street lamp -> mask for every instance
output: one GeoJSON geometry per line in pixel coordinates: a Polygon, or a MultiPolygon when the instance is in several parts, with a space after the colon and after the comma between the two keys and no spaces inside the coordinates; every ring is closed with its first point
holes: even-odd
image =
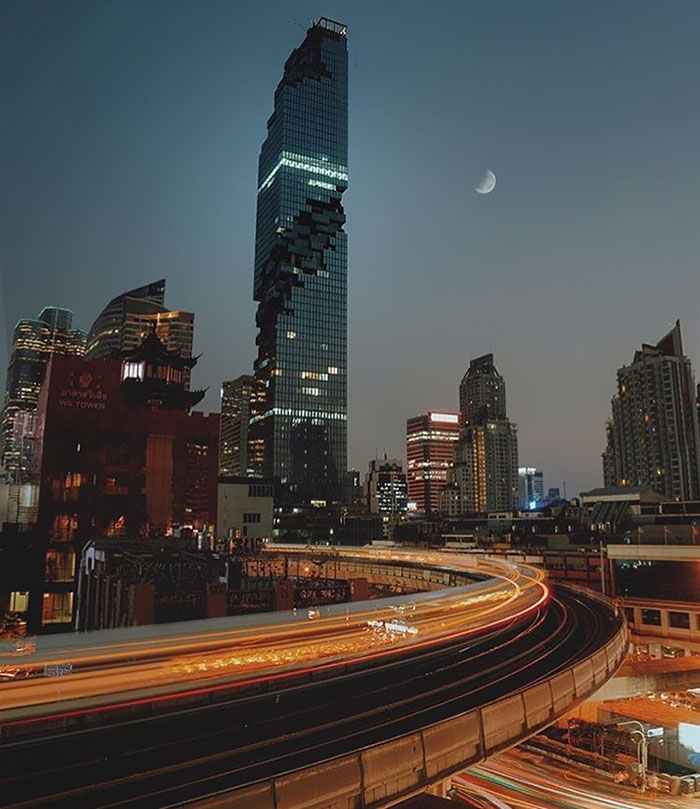
{"type": "Polygon", "coordinates": [[[640,791],[645,793],[648,762],[648,743],[647,732],[643,724],[637,720],[630,720],[616,723],[616,726],[635,725],[639,727],[632,731],[631,735],[637,737],[637,749],[638,771],[641,776],[641,780],[640,791]]]}

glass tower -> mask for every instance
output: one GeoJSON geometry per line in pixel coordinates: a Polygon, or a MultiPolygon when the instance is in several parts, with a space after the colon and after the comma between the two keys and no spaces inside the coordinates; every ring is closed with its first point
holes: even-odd
{"type": "Polygon", "coordinates": [[[313,23],[301,45],[289,56],[274,98],[274,108],[259,158],[254,284],[258,348],[249,435],[252,472],[279,481],[281,494],[298,500],[338,498],[346,468],[347,442],[347,383],[346,379],[347,305],[347,253],[342,196],[347,187],[347,55],[346,26],[322,17],[313,23]]]}

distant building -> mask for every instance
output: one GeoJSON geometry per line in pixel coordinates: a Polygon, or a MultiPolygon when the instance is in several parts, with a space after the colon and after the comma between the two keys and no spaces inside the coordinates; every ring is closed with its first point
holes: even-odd
{"type": "Polygon", "coordinates": [[[365,478],[365,486],[367,502],[367,509],[369,513],[395,518],[406,512],[408,500],[406,475],[403,469],[403,462],[397,459],[385,459],[372,459],[369,464],[369,470],[365,478]]]}
{"type": "Polygon", "coordinates": [[[250,416],[250,406],[254,380],[253,375],[242,375],[231,381],[223,382],[221,392],[221,427],[219,467],[221,476],[244,476],[248,474],[249,467],[248,458],[248,428],[250,416]]]}
{"type": "Polygon", "coordinates": [[[313,22],[303,41],[288,57],[274,96],[274,107],[259,157],[254,281],[258,353],[255,365],[257,388],[250,426],[251,472],[279,482],[278,498],[298,502],[339,500],[347,464],[347,252],[343,195],[348,186],[347,119],[347,34],[345,25],[323,18],[313,22]]]}
{"type": "Polygon", "coordinates": [[[217,534],[218,538],[234,542],[253,539],[270,540],[273,534],[273,511],[274,487],[271,481],[260,478],[241,476],[221,476],[218,485],[218,503],[217,534]]]}
{"type": "Polygon", "coordinates": [[[560,487],[552,487],[548,489],[546,501],[548,503],[560,500],[561,496],[560,487]]]}
{"type": "Polygon", "coordinates": [[[87,540],[96,536],[135,538],[211,531],[216,519],[219,414],[188,413],[205,393],[184,389],[184,375],[197,361],[169,351],[152,332],[141,346],[121,359],[115,358],[88,361],[78,357],[52,356],[37,407],[38,431],[37,450],[39,493],[37,524],[27,540],[38,561],[28,578],[28,622],[33,632],[72,627],[76,557],[87,540]]]}
{"type": "Polygon", "coordinates": [[[447,472],[454,458],[454,448],[459,435],[459,414],[451,412],[431,411],[407,420],[407,462],[406,475],[408,491],[408,499],[416,503],[416,510],[429,515],[438,513],[441,493],[447,481],[447,472]]]}
{"type": "Polygon", "coordinates": [[[15,328],[7,375],[2,423],[2,463],[11,480],[16,483],[23,483],[27,481],[34,463],[34,443],[35,439],[33,414],[36,410],[39,392],[44,379],[49,358],[54,354],[81,356],[85,351],[85,333],[72,327],[73,313],[67,309],[48,307],[42,310],[37,319],[24,319],[19,321],[15,328]],[[19,414],[29,414],[28,418],[19,414]]]}
{"type": "MultiPolygon", "coordinates": [[[[87,338],[86,358],[91,359],[120,356],[135,349],[153,329],[167,349],[187,358],[192,357],[194,325],[194,313],[167,309],[164,304],[165,280],[160,280],[122,294],[111,300],[93,323],[87,338]]],[[[185,387],[189,389],[189,372],[185,378],[185,387]]]]}
{"type": "Polygon", "coordinates": [[[535,509],[543,505],[545,501],[544,495],[543,476],[542,471],[531,467],[521,467],[518,469],[519,489],[519,506],[523,509],[535,509]]]}
{"type": "Polygon", "coordinates": [[[492,354],[487,354],[471,361],[460,385],[461,430],[455,450],[455,458],[449,474],[449,484],[441,502],[443,513],[452,517],[481,512],[508,511],[517,507],[519,494],[517,428],[506,416],[505,382],[495,367],[492,354]]]}
{"type": "Polygon", "coordinates": [[[353,469],[347,471],[344,478],[344,482],[342,498],[343,504],[349,508],[364,510],[366,505],[360,471],[353,469]]]}
{"type": "Polygon", "coordinates": [[[700,497],[698,416],[695,385],[690,360],[683,353],[680,324],[678,320],[673,329],[655,345],[644,344],[635,353],[632,364],[618,369],[618,392],[612,399],[612,417],[606,426],[607,444],[603,457],[604,480],[606,486],[649,486],[665,497],[690,500],[700,497]]]}

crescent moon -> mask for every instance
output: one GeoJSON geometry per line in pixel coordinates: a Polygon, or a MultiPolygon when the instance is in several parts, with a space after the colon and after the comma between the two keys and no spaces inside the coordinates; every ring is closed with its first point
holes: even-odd
{"type": "Polygon", "coordinates": [[[480,181],[474,188],[477,193],[484,195],[491,193],[496,185],[497,179],[495,175],[492,171],[487,169],[483,177],[480,181]]]}

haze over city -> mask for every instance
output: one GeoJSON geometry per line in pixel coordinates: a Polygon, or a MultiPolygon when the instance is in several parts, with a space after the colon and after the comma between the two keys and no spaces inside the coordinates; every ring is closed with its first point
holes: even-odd
{"type": "Polygon", "coordinates": [[[203,409],[218,410],[220,382],[251,370],[256,346],[252,284],[257,159],[281,66],[312,17],[322,14],[347,22],[350,34],[349,189],[345,197],[349,251],[349,464],[364,471],[375,451],[404,456],[406,418],[431,409],[457,409],[457,387],[470,358],[492,351],[507,384],[508,415],[518,426],[520,463],[543,468],[547,485],[566,485],[569,496],[600,484],[604,429],[617,370],[643,342],[656,342],[680,317],[689,358],[700,361],[697,201],[700,185],[697,41],[700,7],[679,1],[670,7],[650,2],[441,3],[429,10],[423,3],[270,3],[263,7],[173,2],[9,2],[0,7],[0,54],[5,117],[0,137],[0,256],[5,316],[2,357],[15,322],[53,304],[74,310],[76,325],[86,330],[109,299],[131,287],[166,277],[168,306],[196,312],[194,353],[203,354],[194,375],[197,387],[209,387],[203,409]],[[473,191],[486,169],[494,170],[499,184],[488,196],[473,191]]]}

